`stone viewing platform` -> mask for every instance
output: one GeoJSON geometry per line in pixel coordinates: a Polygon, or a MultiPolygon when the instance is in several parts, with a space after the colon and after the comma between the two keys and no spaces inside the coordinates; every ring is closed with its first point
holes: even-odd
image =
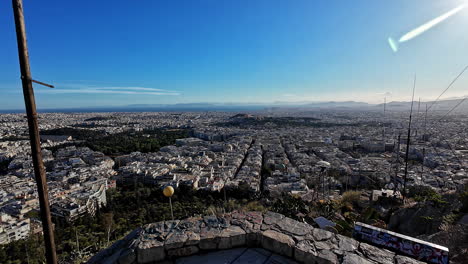
{"type": "Polygon", "coordinates": [[[232,212],[221,217],[209,216],[148,224],[131,232],[123,239],[115,243],[110,247],[100,252],[89,260],[88,264],[107,263],[116,263],[123,264],[163,262],[168,263],[197,263],[197,259],[205,263],[342,263],[391,263],[400,264],[423,263],[416,260],[403,256],[398,255],[391,251],[360,242],[351,238],[313,227],[309,224],[303,223],[273,212],[232,212]],[[240,252],[239,256],[229,261],[218,262],[209,255],[222,250],[229,252],[240,252]],[[251,252],[262,252],[268,252],[260,255],[270,254],[268,258],[254,262],[248,261],[241,261],[243,255],[246,259],[253,256],[244,254],[251,252]],[[283,261],[269,260],[272,256],[276,256],[283,261]],[[208,262],[202,261],[202,259],[212,259],[208,262]],[[227,250],[238,247],[237,251],[227,250]]]}

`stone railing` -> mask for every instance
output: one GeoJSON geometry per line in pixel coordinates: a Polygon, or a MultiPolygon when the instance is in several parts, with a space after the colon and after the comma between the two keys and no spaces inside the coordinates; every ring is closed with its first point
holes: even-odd
{"type": "Polygon", "coordinates": [[[222,217],[210,216],[199,218],[161,222],[149,224],[133,231],[123,239],[115,243],[110,247],[100,252],[89,260],[88,264],[103,263],[117,263],[121,264],[148,263],[163,261],[210,251],[227,249],[237,247],[259,247],[290,258],[302,263],[392,263],[399,264],[422,263],[416,260],[396,254],[390,251],[359,242],[351,238],[329,232],[272,212],[263,213],[259,212],[233,212],[222,217]]]}

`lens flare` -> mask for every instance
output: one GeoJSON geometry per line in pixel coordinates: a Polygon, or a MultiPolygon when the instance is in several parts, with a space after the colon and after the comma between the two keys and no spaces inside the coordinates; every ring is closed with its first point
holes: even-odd
{"type": "Polygon", "coordinates": [[[388,39],[389,44],[392,49],[395,53],[398,49],[399,43],[402,43],[410,40],[416,37],[430,29],[440,23],[459,12],[465,8],[467,4],[462,4],[464,5],[459,6],[440,16],[427,22],[424,24],[410,31],[402,36],[398,41],[398,42],[391,38],[388,39]]]}

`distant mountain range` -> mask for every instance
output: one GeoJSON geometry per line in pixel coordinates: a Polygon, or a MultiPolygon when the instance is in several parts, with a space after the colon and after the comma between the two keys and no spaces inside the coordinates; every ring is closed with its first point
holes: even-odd
{"type": "MultiPolygon", "coordinates": [[[[91,107],[83,108],[39,109],[39,112],[126,112],[187,111],[227,111],[231,112],[240,111],[295,111],[316,110],[320,109],[327,110],[335,109],[340,110],[369,111],[382,111],[384,104],[372,104],[364,102],[350,101],[294,102],[278,102],[269,103],[190,103],[168,104],[133,104],[122,106],[91,107]]],[[[464,98],[452,98],[438,101],[433,106],[431,111],[449,111],[464,98]]],[[[387,111],[409,111],[412,102],[404,102],[394,101],[386,104],[387,111]]],[[[468,112],[468,99],[457,107],[456,112],[468,112]]],[[[427,102],[421,102],[420,111],[425,111],[426,105],[431,106],[435,101],[429,101],[427,102]]],[[[21,113],[25,111],[21,109],[19,110],[0,110],[0,113],[21,113]]],[[[414,102],[414,109],[417,110],[419,102],[414,102]]]]}
{"type": "MultiPolygon", "coordinates": [[[[417,110],[419,107],[421,111],[425,111],[426,107],[430,108],[430,111],[448,111],[454,107],[461,102],[464,98],[458,98],[456,99],[446,99],[437,101],[437,102],[433,101],[421,102],[420,107],[418,101],[413,102],[413,109],[417,110]]],[[[391,102],[386,105],[387,109],[394,111],[409,111],[411,106],[411,102],[400,102],[394,101],[396,102],[391,102]]],[[[457,112],[464,112],[464,113],[468,112],[468,99],[459,105],[454,111],[457,112]]],[[[379,104],[375,106],[382,108],[384,104],[379,104]]]]}

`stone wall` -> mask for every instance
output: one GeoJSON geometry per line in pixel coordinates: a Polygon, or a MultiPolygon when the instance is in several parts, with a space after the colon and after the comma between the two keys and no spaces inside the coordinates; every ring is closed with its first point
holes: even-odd
{"type": "Polygon", "coordinates": [[[260,247],[303,263],[364,263],[392,263],[399,264],[422,263],[413,259],[398,255],[390,251],[359,242],[351,238],[329,232],[272,212],[263,213],[259,212],[233,212],[222,217],[210,216],[148,224],[132,232],[123,239],[91,258],[88,263],[117,263],[121,264],[144,263],[150,263],[178,258],[204,252],[239,247],[260,247]]]}

